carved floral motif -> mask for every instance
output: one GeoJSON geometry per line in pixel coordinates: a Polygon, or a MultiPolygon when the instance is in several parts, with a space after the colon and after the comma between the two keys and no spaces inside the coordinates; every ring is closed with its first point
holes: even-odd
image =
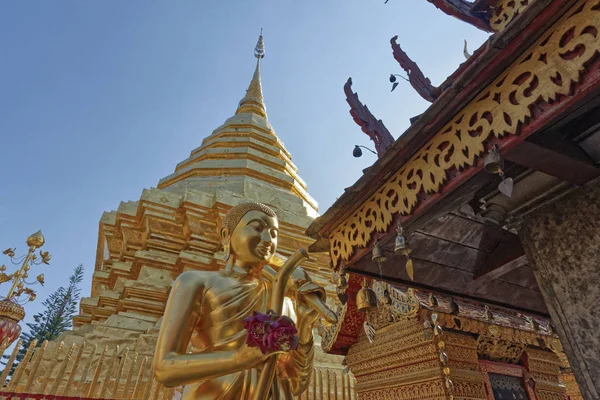
{"type": "Polygon", "coordinates": [[[487,360],[500,362],[514,364],[519,362],[525,350],[525,346],[524,344],[507,341],[493,337],[481,335],[478,339],[477,343],[478,347],[477,351],[480,357],[487,360]]]}
{"type": "Polygon", "coordinates": [[[439,192],[446,181],[451,170],[459,170],[474,165],[477,158],[486,151],[486,142],[491,138],[517,134],[521,125],[527,124],[532,116],[532,107],[541,101],[548,102],[556,100],[558,96],[571,96],[573,84],[579,82],[587,64],[600,51],[600,41],[597,36],[600,26],[600,9],[596,0],[581,1],[572,9],[529,49],[520,57],[485,90],[461,111],[400,169],[393,175],[362,205],[332,233],[330,253],[335,267],[342,260],[349,260],[356,247],[366,247],[371,240],[374,233],[386,231],[396,215],[412,213],[423,194],[439,192]]]}

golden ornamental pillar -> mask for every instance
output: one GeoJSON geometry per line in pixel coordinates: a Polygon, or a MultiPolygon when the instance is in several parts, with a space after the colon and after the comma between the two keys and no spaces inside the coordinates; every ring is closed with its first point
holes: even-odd
{"type": "Polygon", "coordinates": [[[34,281],[28,283],[29,271],[32,265],[42,264],[49,264],[51,257],[47,251],[39,250],[39,256],[34,253],[45,244],[45,239],[40,230],[27,238],[28,251],[25,255],[19,256],[14,255],[16,248],[9,248],[2,252],[9,257],[12,264],[20,266],[18,270],[11,274],[6,273],[7,268],[4,264],[0,266],[0,284],[11,282],[11,286],[6,296],[0,299],[0,349],[4,350],[9,346],[19,337],[21,330],[19,323],[25,316],[25,311],[23,305],[36,299],[36,294],[34,290],[26,286],[30,286],[38,283],[44,285],[44,274],[38,275],[34,281]]]}

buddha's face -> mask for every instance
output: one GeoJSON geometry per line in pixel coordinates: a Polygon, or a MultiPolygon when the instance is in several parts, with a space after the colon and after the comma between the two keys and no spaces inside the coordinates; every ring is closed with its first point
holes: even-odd
{"type": "Polygon", "coordinates": [[[249,264],[265,262],[269,261],[276,251],[279,231],[277,219],[259,211],[252,210],[245,214],[229,237],[229,241],[231,248],[231,252],[235,257],[237,262],[249,264]]]}

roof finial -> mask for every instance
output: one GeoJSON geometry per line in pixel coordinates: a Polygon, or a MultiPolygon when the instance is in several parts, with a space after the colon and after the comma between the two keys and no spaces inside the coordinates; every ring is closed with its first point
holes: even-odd
{"type": "Polygon", "coordinates": [[[256,46],[254,50],[254,54],[257,59],[261,59],[264,58],[265,52],[264,44],[263,40],[262,29],[261,27],[261,32],[258,39],[256,46]]]}

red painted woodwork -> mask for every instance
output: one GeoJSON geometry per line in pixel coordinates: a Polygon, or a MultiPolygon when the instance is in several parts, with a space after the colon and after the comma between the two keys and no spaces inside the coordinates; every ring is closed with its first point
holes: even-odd
{"type": "Polygon", "coordinates": [[[378,156],[381,157],[390,146],[394,143],[394,139],[381,120],[378,120],[370,111],[367,106],[362,104],[359,99],[357,93],[352,92],[352,80],[350,77],[344,86],[344,91],[346,95],[346,100],[350,107],[350,113],[357,125],[359,125],[364,133],[367,134],[374,143],[378,156]]]}

